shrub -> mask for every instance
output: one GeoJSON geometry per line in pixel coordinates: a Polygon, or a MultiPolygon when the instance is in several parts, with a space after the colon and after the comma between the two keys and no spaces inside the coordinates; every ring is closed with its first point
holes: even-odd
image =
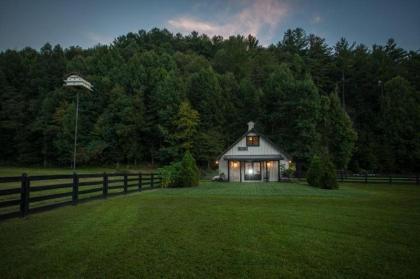
{"type": "Polygon", "coordinates": [[[175,162],[167,166],[160,168],[158,171],[162,178],[162,187],[188,187],[197,186],[199,182],[200,173],[195,161],[190,152],[187,151],[184,155],[183,159],[179,162],[175,162]]]}
{"type": "Polygon", "coordinates": [[[180,166],[180,162],[176,162],[166,166],[158,169],[158,173],[160,174],[161,178],[161,186],[164,188],[170,187],[174,187],[177,185],[175,185],[179,172],[180,166]]]}
{"type": "Polygon", "coordinates": [[[309,185],[317,187],[319,187],[320,183],[320,179],[321,175],[320,175],[322,172],[321,161],[318,155],[314,155],[311,161],[310,166],[306,174],[306,179],[309,185]]]}
{"type": "Polygon", "coordinates": [[[176,186],[179,187],[187,187],[198,186],[199,182],[200,173],[195,160],[189,151],[186,151],[182,160],[180,163],[180,167],[178,175],[176,181],[176,186]]]}
{"type": "Polygon", "coordinates": [[[336,171],[335,167],[327,155],[322,156],[314,155],[311,161],[311,163],[308,171],[306,177],[308,184],[312,186],[321,188],[326,189],[334,189],[338,188],[338,184],[336,180],[336,171]]]}
{"type": "Polygon", "coordinates": [[[324,189],[337,189],[338,185],[336,177],[336,169],[334,165],[331,160],[327,157],[327,158],[323,163],[323,172],[320,180],[321,184],[320,187],[324,189]]]}
{"type": "Polygon", "coordinates": [[[283,169],[285,168],[285,165],[283,164],[281,164],[281,170],[283,175],[289,178],[291,178],[295,175],[296,171],[296,165],[293,161],[292,163],[289,163],[289,167],[287,169],[283,169]]]}

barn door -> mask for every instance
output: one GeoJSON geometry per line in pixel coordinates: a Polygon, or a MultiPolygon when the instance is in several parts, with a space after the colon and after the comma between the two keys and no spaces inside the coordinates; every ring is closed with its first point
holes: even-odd
{"type": "Polygon", "coordinates": [[[244,179],[250,181],[257,181],[261,180],[261,162],[252,162],[248,161],[250,162],[245,162],[245,170],[244,179]]]}

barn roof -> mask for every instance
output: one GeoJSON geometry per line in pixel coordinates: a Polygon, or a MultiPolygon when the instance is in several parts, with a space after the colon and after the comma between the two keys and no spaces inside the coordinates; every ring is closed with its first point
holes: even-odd
{"type": "MultiPolygon", "coordinates": [[[[253,133],[259,136],[265,140],[276,149],[279,153],[283,155],[283,158],[279,158],[283,159],[290,160],[291,158],[288,154],[283,151],[274,143],[266,136],[259,132],[254,128],[253,128],[249,130],[248,130],[231,145],[219,156],[218,155],[218,159],[219,161],[222,157],[226,158],[229,156],[222,156],[226,153],[238,143],[242,140],[242,138],[246,137],[248,134],[253,133]]],[[[243,155],[246,156],[258,159],[257,156],[264,156],[262,155],[243,155]]],[[[277,157],[275,160],[280,160],[277,157]]],[[[239,156],[234,156],[237,157],[239,156]]],[[[266,159],[269,160],[271,159],[266,159]]]]}
{"type": "Polygon", "coordinates": [[[226,155],[222,157],[227,160],[236,160],[240,161],[249,160],[282,160],[286,159],[284,156],[280,155],[226,155]]]}

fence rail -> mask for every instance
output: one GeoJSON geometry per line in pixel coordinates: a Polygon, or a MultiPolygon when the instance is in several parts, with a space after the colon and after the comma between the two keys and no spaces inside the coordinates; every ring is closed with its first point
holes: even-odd
{"type": "Polygon", "coordinates": [[[419,175],[403,176],[405,175],[379,175],[359,174],[355,174],[349,175],[345,173],[337,173],[337,180],[340,182],[363,183],[369,183],[394,184],[392,183],[401,184],[415,184],[420,185],[420,179],[419,175]]]}
{"type": "Polygon", "coordinates": [[[75,173],[70,175],[59,175],[29,176],[23,173],[21,176],[7,177],[0,177],[0,220],[19,216],[23,217],[31,213],[54,208],[66,205],[76,205],[80,202],[90,201],[90,200],[145,190],[152,189],[161,185],[161,177],[156,173],[127,173],[79,174],[75,173]]]}

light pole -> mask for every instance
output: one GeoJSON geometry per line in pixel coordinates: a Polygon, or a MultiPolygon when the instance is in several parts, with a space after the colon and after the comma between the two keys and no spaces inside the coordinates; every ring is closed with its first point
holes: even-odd
{"type": "MultiPolygon", "coordinates": [[[[88,82],[79,76],[74,74],[70,74],[64,81],[64,86],[67,87],[80,87],[85,88],[90,91],[93,91],[93,86],[88,82]]],[[[76,105],[75,124],[74,141],[73,162],[73,168],[75,171],[76,167],[76,162],[77,140],[78,122],[79,100],[79,91],[77,91],[76,96],[76,105]]]]}

